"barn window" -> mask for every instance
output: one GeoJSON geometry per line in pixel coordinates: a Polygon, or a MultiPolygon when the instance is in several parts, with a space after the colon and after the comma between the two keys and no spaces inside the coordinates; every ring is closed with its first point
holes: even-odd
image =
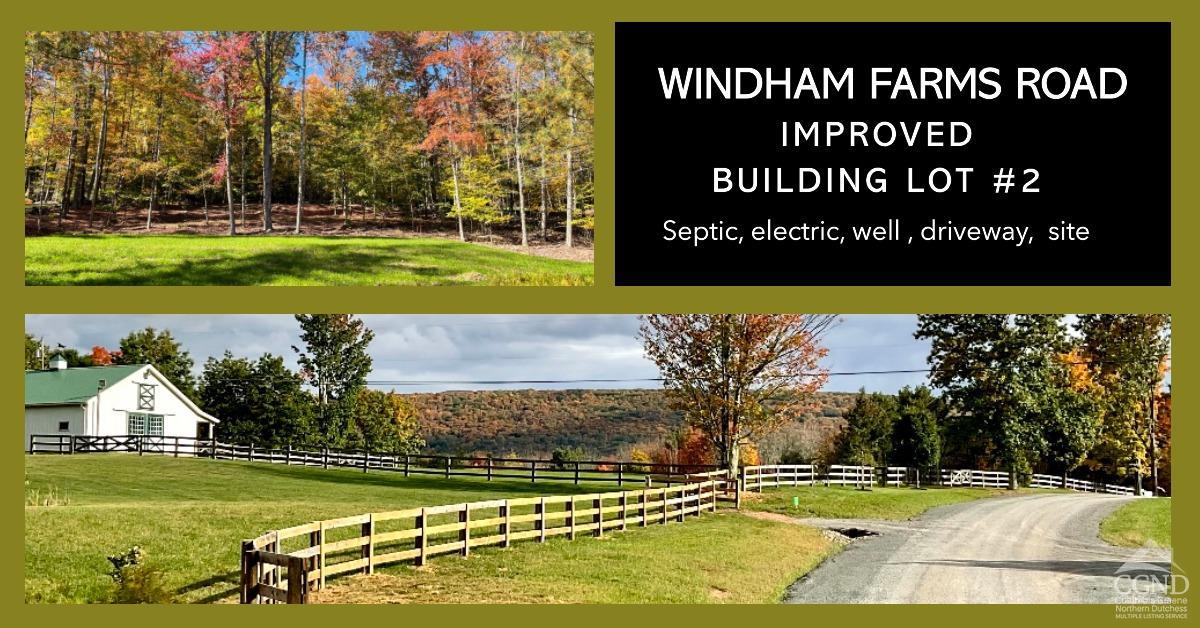
{"type": "Polygon", "coordinates": [[[159,414],[135,413],[131,412],[128,415],[128,426],[130,435],[137,435],[160,436],[164,435],[164,416],[159,414]]]}
{"type": "Polygon", "coordinates": [[[147,415],[140,413],[128,413],[128,433],[131,435],[144,435],[146,432],[147,415]]]}
{"type": "Polygon", "coordinates": [[[70,428],[70,424],[69,421],[58,421],[58,432],[68,432],[70,428]]]}
{"type": "Polygon", "coordinates": [[[139,410],[154,410],[155,402],[155,386],[151,384],[138,384],[138,395],[137,406],[139,410]]]}

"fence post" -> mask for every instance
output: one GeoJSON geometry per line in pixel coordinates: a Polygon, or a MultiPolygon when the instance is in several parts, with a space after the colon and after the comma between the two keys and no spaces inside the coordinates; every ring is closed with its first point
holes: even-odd
{"type": "Polygon", "coordinates": [[[448,479],[450,478],[451,460],[449,456],[445,456],[445,478],[448,479]]]}
{"type": "Polygon", "coordinates": [[[624,464],[620,462],[617,463],[618,486],[623,488],[623,470],[624,464]]]}
{"type": "Polygon", "coordinates": [[[361,535],[367,537],[367,542],[361,547],[361,557],[366,560],[366,564],[363,568],[362,573],[367,574],[372,574],[374,570],[374,531],[375,527],[374,518],[374,513],[369,513],[367,522],[363,523],[361,529],[361,535]]]}
{"type": "Polygon", "coordinates": [[[487,481],[492,481],[493,469],[493,461],[490,455],[489,455],[486,462],[487,470],[487,481]]]}
{"type": "Polygon", "coordinates": [[[627,530],[628,506],[628,493],[622,492],[620,496],[621,519],[620,530],[623,531],[627,530]]]}
{"type": "Polygon", "coordinates": [[[406,454],[404,458],[404,476],[409,478],[410,462],[410,455],[406,454]]]}
{"type": "Polygon", "coordinates": [[[648,523],[647,494],[647,489],[641,489],[639,496],[639,527],[646,527],[648,523]]]}
{"type": "Polygon", "coordinates": [[[511,546],[510,529],[511,531],[511,508],[509,500],[505,499],[501,508],[500,514],[504,521],[501,525],[500,533],[503,536],[502,547],[507,548],[511,546]]]}
{"type": "MultiPolygon", "coordinates": [[[[309,533],[309,549],[311,554],[313,548],[319,548],[320,544],[320,536],[319,531],[314,531],[309,533]]],[[[312,554],[309,558],[305,568],[307,572],[315,571],[318,567],[318,555],[312,554]]],[[[307,580],[307,573],[306,575],[306,584],[309,590],[315,590],[317,582],[313,580],[307,580]]],[[[318,523],[319,528],[323,526],[323,523],[318,523]]]]}
{"type": "Polygon", "coordinates": [[[289,442],[286,447],[285,454],[285,466],[291,466],[291,462],[292,446],[289,442]]]}
{"type": "Polygon", "coordinates": [[[137,448],[137,452],[139,456],[143,456],[143,441],[144,437],[140,436],[136,436],[137,448]]]}
{"type": "Polygon", "coordinates": [[[545,503],[545,498],[541,497],[539,503],[535,504],[535,511],[538,516],[534,522],[536,528],[539,532],[538,542],[545,542],[546,536],[545,516],[546,512],[545,503]]]}
{"type": "Polygon", "coordinates": [[[364,448],[363,453],[363,472],[367,473],[369,469],[370,454],[370,450],[364,448]]]}
{"type": "Polygon", "coordinates": [[[253,459],[254,443],[250,442],[248,446],[247,453],[247,461],[252,463],[253,459]]]}
{"type": "Polygon", "coordinates": [[[580,464],[577,460],[574,464],[574,484],[578,485],[580,478],[580,464]]]}
{"type": "Polygon", "coordinates": [[[459,539],[462,544],[460,552],[461,556],[465,557],[469,556],[470,550],[470,504],[466,502],[463,506],[459,514],[459,521],[462,526],[462,529],[459,534],[459,539]]]}
{"type": "Polygon", "coordinates": [[[569,531],[569,540],[575,540],[576,534],[575,498],[577,498],[573,495],[571,495],[567,503],[567,507],[569,531]]]}
{"type": "Polygon", "coordinates": [[[603,507],[603,501],[598,495],[593,501],[593,506],[596,511],[593,517],[593,523],[597,526],[594,535],[596,537],[601,537],[603,530],[603,515],[602,511],[603,507]]]}
{"type": "Polygon", "coordinates": [[[322,464],[324,469],[328,469],[329,465],[328,457],[329,451],[328,445],[322,448],[322,464]]]}
{"type": "Polygon", "coordinates": [[[244,540],[241,545],[240,560],[241,571],[240,584],[240,603],[245,604],[253,603],[252,596],[252,592],[256,583],[253,582],[253,574],[256,566],[253,541],[249,540],[244,540]]]}
{"type": "Polygon", "coordinates": [[[687,513],[689,492],[688,485],[686,484],[682,484],[679,493],[679,505],[678,522],[684,522],[687,513]]]}
{"type": "Polygon", "coordinates": [[[299,557],[289,556],[288,561],[288,581],[287,604],[304,604],[307,593],[306,574],[304,567],[304,559],[299,557]]]}
{"type": "Polygon", "coordinates": [[[416,558],[416,566],[425,566],[427,558],[427,538],[426,533],[427,527],[427,509],[422,507],[415,523],[415,527],[418,531],[418,535],[415,539],[415,544],[419,554],[416,558]]]}
{"type": "Polygon", "coordinates": [[[531,460],[530,463],[531,483],[536,483],[536,460],[531,460]]]}

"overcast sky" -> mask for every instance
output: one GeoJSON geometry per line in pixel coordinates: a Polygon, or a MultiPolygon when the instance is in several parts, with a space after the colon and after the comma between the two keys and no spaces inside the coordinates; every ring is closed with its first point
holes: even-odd
{"type": "MultiPolygon", "coordinates": [[[[653,364],[646,360],[636,334],[639,322],[633,315],[365,315],[361,316],[377,336],[369,349],[374,365],[370,381],[437,381],[607,379],[655,378],[658,374],[653,364]]],[[[281,356],[295,369],[294,345],[299,345],[298,325],[291,315],[28,315],[25,329],[54,347],[59,343],[85,351],[98,344],[114,350],[127,332],[147,326],[169,329],[192,355],[198,373],[206,359],[230,350],[235,356],[256,357],[266,351],[281,356]]],[[[845,315],[824,340],[830,354],[824,365],[834,371],[924,369],[928,344],[914,339],[915,315],[845,315]]],[[[923,383],[924,374],[831,376],[826,391],[852,391],[864,386],[870,391],[894,392],[904,385],[923,383]]],[[[658,387],[654,381],[634,381],[619,383],[585,383],[546,385],[488,385],[468,384],[380,385],[401,392],[496,388],[575,388],[658,387]]]]}

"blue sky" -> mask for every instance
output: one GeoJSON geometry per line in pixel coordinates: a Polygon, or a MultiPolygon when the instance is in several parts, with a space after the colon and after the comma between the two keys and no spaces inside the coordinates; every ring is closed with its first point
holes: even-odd
{"type": "MultiPolygon", "coordinates": [[[[409,381],[454,380],[618,379],[655,378],[658,371],[644,356],[636,334],[639,322],[634,315],[363,315],[364,319],[377,335],[369,350],[375,365],[370,380],[409,381]]],[[[149,325],[170,330],[191,353],[199,368],[207,357],[218,356],[228,349],[238,356],[255,357],[266,351],[282,356],[294,369],[296,356],[290,347],[299,344],[297,324],[291,315],[27,315],[26,331],[42,338],[53,347],[58,343],[86,350],[97,344],[113,348],[128,331],[149,325]]],[[[915,315],[845,315],[824,341],[830,353],[824,365],[833,371],[924,369],[929,344],[913,339],[915,315]]],[[[864,387],[870,391],[894,392],[903,386],[924,383],[924,374],[832,376],[825,390],[849,391],[864,387]]],[[[395,387],[400,393],[472,388],[576,388],[655,387],[654,382],[553,385],[490,385],[434,384],[395,387]]]]}

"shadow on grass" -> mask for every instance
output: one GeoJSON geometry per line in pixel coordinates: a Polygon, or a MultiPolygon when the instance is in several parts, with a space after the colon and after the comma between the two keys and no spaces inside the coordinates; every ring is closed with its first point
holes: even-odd
{"type": "Polygon", "coordinates": [[[227,236],[156,236],[151,246],[176,237],[183,243],[178,251],[153,251],[155,258],[151,263],[135,259],[133,268],[106,270],[100,266],[107,252],[110,257],[126,251],[137,251],[138,241],[145,242],[146,236],[58,236],[63,240],[88,242],[92,251],[73,251],[64,263],[38,262],[43,267],[26,268],[26,283],[30,285],[258,285],[276,282],[303,285],[361,284],[370,285],[405,284],[463,284],[494,283],[525,274],[551,279],[573,277],[576,273],[557,264],[520,254],[450,241],[409,239],[350,241],[336,236],[304,238],[320,243],[296,243],[290,248],[253,251],[254,241],[262,241],[267,246],[285,245],[288,241],[247,236],[232,240],[227,236]],[[101,272],[100,276],[80,278],[80,274],[101,272]],[[78,263],[83,256],[91,255],[91,263],[78,263]],[[112,252],[103,249],[104,243],[114,243],[112,252]],[[75,261],[77,270],[62,270],[75,261]],[[173,252],[177,255],[172,261],[162,259],[173,252]],[[199,255],[199,259],[188,258],[189,253],[199,255]],[[211,248],[202,244],[213,240],[211,248]]]}
{"type": "MultiPolygon", "coordinates": [[[[448,478],[438,473],[423,473],[404,476],[403,471],[375,470],[366,473],[358,472],[346,468],[330,469],[328,473],[317,467],[290,466],[277,464],[247,463],[258,473],[283,478],[348,486],[382,487],[411,490],[424,490],[446,492],[480,492],[525,495],[548,495],[593,492],[598,490],[613,491],[618,490],[614,482],[611,488],[603,488],[604,483],[582,483],[578,485],[566,480],[544,480],[536,482],[522,481],[507,478],[487,481],[485,477],[465,478],[452,476],[448,478]]],[[[496,469],[496,473],[521,471],[516,469],[496,469]]],[[[631,482],[627,482],[625,488],[636,488],[631,482]]],[[[441,504],[425,504],[431,506],[441,504]]]]}

